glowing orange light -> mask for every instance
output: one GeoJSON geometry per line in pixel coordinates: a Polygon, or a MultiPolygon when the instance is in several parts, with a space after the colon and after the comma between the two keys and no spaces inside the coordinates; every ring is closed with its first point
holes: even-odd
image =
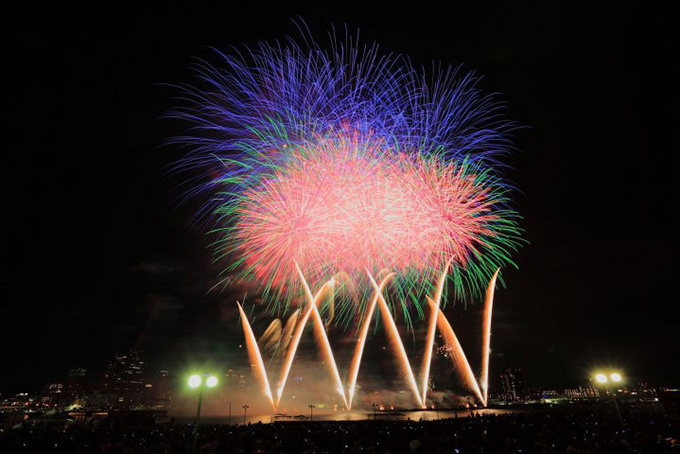
{"type": "MultiPolygon", "coordinates": [[[[478,383],[468,361],[460,343],[448,320],[439,308],[440,313],[438,320],[438,327],[451,354],[451,359],[454,365],[461,375],[465,385],[469,390],[473,392],[478,399],[483,402],[483,396],[478,383]]],[[[431,307],[435,306],[433,301],[428,297],[428,301],[431,307]]]]}
{"type": "Polygon", "coordinates": [[[314,321],[315,338],[322,351],[323,360],[336,383],[336,390],[340,394],[347,409],[351,409],[356,387],[356,383],[369,327],[375,311],[375,307],[379,306],[388,339],[397,359],[400,370],[407,382],[418,405],[422,408],[427,408],[426,401],[436,327],[438,328],[451,354],[451,359],[460,373],[467,388],[486,406],[487,401],[489,356],[490,352],[490,333],[495,285],[499,270],[494,274],[487,289],[484,309],[482,367],[480,382],[477,381],[464,352],[449,322],[439,306],[450,261],[439,278],[434,299],[427,297],[431,313],[428,323],[426,352],[420,376],[423,389],[419,388],[395,322],[383,294],[384,288],[395,273],[387,273],[378,285],[368,270],[367,275],[374,289],[374,293],[361,328],[350,366],[348,381],[348,390],[346,394],[318,307],[319,302],[327,289],[333,285],[333,279],[327,282],[319,288],[313,297],[307,281],[298,267],[298,273],[308,301],[308,307],[297,324],[291,337],[279,380],[276,389],[276,397],[272,396],[270,385],[257,342],[242,307],[238,304],[246,339],[246,344],[254,371],[275,411],[280,403],[290,370],[305,327],[310,318],[314,321]]]}
{"type": "MultiPolygon", "coordinates": [[[[415,396],[419,406],[422,408],[423,404],[411,366],[396,325],[388,306],[382,294],[378,291],[378,298],[382,316],[385,322],[386,328],[390,342],[397,356],[402,372],[415,396]]],[[[377,291],[379,288],[370,272],[367,273],[373,288],[377,291]]]]}
{"type": "Polygon", "coordinates": [[[265,394],[269,399],[275,411],[278,403],[274,403],[272,396],[270,385],[264,365],[256,339],[240,303],[237,303],[241,317],[244,331],[246,335],[246,343],[248,352],[252,365],[261,384],[265,394]]]}
{"type": "Polygon", "coordinates": [[[488,286],[486,294],[484,314],[483,333],[482,369],[480,381],[483,395],[483,401],[484,405],[487,405],[488,399],[488,376],[490,352],[491,330],[491,326],[495,285],[500,269],[498,269],[494,274],[488,286]]]}
{"type": "Polygon", "coordinates": [[[431,364],[432,353],[434,342],[435,333],[440,304],[447,273],[451,263],[449,259],[439,279],[432,309],[432,313],[430,317],[430,322],[428,326],[427,342],[425,350],[425,356],[422,368],[421,376],[422,384],[422,391],[421,404],[426,406],[426,399],[429,386],[429,375],[431,364]]]}
{"type": "Polygon", "coordinates": [[[389,273],[382,279],[378,288],[375,292],[372,300],[368,308],[368,312],[364,320],[357,343],[350,367],[349,382],[348,387],[349,391],[348,408],[350,411],[354,395],[356,383],[367,336],[370,325],[378,299],[388,281],[394,276],[394,273],[389,273]]]}

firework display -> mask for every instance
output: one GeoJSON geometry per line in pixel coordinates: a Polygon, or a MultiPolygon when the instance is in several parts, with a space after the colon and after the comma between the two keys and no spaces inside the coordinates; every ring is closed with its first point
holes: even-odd
{"type": "Polygon", "coordinates": [[[516,213],[509,205],[510,189],[498,171],[498,159],[512,148],[507,136],[513,125],[502,117],[500,104],[477,88],[478,78],[452,69],[438,70],[431,76],[421,74],[404,58],[381,54],[377,45],[365,47],[348,38],[343,44],[333,38],[328,51],[308,38],[303,46],[291,41],[274,45],[267,44],[220,57],[221,65],[200,64],[200,83],[184,87],[188,104],[175,115],[194,123],[191,134],[176,140],[192,148],[178,168],[194,172],[187,194],[211,193],[201,215],[213,224],[215,256],[224,266],[224,282],[249,281],[259,284],[267,303],[279,310],[303,295],[297,266],[310,283],[351,282],[362,298],[339,299],[339,320],[352,321],[361,316],[372,287],[367,277],[388,270],[395,273],[393,286],[405,313],[425,307],[424,294],[431,294],[442,270],[450,263],[449,288],[457,298],[481,295],[497,269],[512,262],[510,256],[520,242],[516,213]]]}
{"type": "Polygon", "coordinates": [[[376,306],[379,306],[388,339],[395,356],[401,377],[409,388],[418,408],[426,408],[435,332],[438,326],[444,344],[463,385],[475,400],[485,406],[488,402],[488,381],[491,329],[494,293],[498,271],[492,277],[487,288],[484,305],[482,361],[479,377],[475,376],[462,347],[447,318],[440,308],[443,289],[448,269],[444,270],[438,280],[434,299],[427,297],[430,308],[429,324],[423,363],[419,372],[420,386],[404,346],[402,338],[383,294],[385,286],[394,275],[390,273],[383,277],[379,285],[370,273],[368,274],[373,290],[373,296],[359,333],[345,383],[342,378],[327,336],[326,329],[318,309],[319,303],[332,281],[328,281],[313,294],[301,270],[297,269],[308,303],[304,314],[299,320],[295,316],[296,324],[294,333],[286,338],[285,358],[275,385],[275,395],[264,364],[262,353],[246,315],[239,303],[238,307],[245,335],[246,344],[252,368],[262,390],[275,412],[278,411],[303,332],[309,322],[314,324],[314,332],[321,351],[322,361],[327,367],[338,396],[346,410],[351,410],[357,387],[357,380],[367,339],[368,329],[374,315],[376,306]]]}

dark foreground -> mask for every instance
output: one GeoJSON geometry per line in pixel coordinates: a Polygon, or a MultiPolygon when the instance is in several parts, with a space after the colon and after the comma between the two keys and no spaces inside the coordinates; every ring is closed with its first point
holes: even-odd
{"type": "MultiPolygon", "coordinates": [[[[427,421],[296,422],[239,426],[215,425],[201,425],[197,452],[210,453],[480,453],[680,453],[679,431],[677,418],[663,413],[648,415],[627,415],[625,427],[621,428],[618,418],[607,409],[573,411],[567,408],[555,411],[427,421]]],[[[65,429],[47,425],[11,429],[0,435],[0,452],[17,453],[191,453],[193,438],[193,426],[175,424],[155,425],[132,424],[122,420],[103,421],[98,427],[73,425],[65,429]]]]}

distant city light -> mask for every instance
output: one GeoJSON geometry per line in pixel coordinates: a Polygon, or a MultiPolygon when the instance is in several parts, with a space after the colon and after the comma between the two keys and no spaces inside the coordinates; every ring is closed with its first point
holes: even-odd
{"type": "Polygon", "coordinates": [[[202,382],[202,379],[200,375],[195,374],[191,376],[190,376],[188,380],[188,385],[192,388],[196,388],[200,386],[202,382]]]}

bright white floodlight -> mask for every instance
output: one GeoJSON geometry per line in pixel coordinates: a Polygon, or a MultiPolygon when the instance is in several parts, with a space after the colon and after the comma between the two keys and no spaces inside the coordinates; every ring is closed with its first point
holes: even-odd
{"type": "Polygon", "coordinates": [[[188,381],[188,385],[192,388],[196,388],[200,386],[202,382],[202,379],[200,375],[194,374],[189,377],[188,381]]]}

